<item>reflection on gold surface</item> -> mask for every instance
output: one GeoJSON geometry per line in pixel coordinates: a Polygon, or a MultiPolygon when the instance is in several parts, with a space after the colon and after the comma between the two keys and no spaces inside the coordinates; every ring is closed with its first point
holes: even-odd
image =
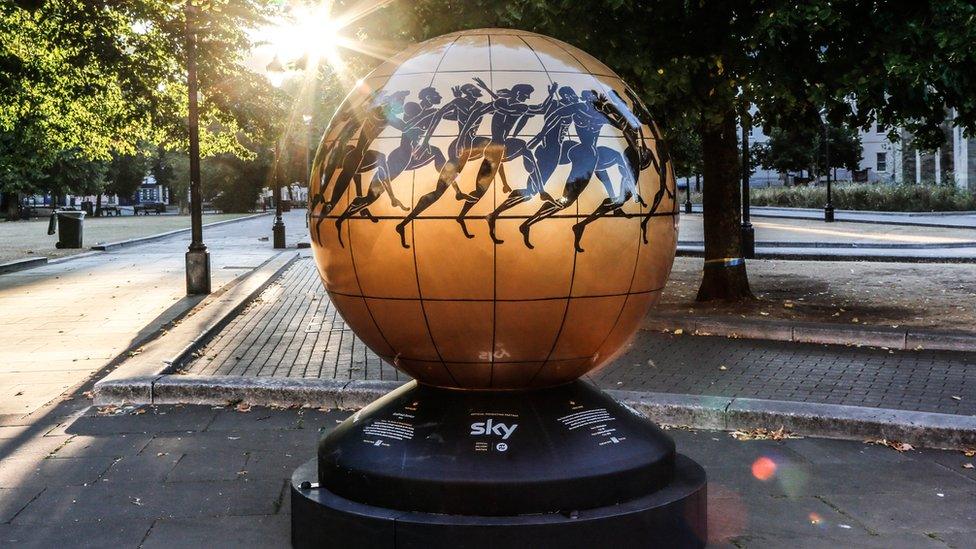
{"type": "Polygon", "coordinates": [[[500,389],[546,386],[569,381],[606,362],[624,347],[664,285],[673,260],[677,237],[674,176],[659,132],[631,90],[596,59],[564,43],[543,36],[509,29],[481,29],[454,33],[417,45],[362,80],[346,99],[323,138],[313,162],[309,210],[313,248],[323,281],[347,323],[375,352],[421,382],[448,387],[500,389]]]}

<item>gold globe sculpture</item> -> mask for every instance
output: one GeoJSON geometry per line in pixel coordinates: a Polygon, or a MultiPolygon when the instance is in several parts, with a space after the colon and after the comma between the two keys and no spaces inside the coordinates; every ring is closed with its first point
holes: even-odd
{"type": "Polygon", "coordinates": [[[318,148],[312,168],[309,211],[313,252],[325,287],[344,320],[374,352],[420,382],[440,387],[488,390],[546,387],[571,381],[612,359],[625,345],[663,289],[675,255],[678,221],[673,172],[661,134],[634,92],[611,69],[579,49],[543,35],[508,29],[476,29],[445,35],[410,47],[359,81],[337,111],[318,148]]]}

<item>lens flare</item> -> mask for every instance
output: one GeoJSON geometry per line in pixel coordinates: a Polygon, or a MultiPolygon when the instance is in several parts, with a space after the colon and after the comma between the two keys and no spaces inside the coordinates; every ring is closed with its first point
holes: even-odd
{"type": "Polygon", "coordinates": [[[777,468],[777,464],[771,459],[765,456],[762,456],[755,460],[752,465],[751,470],[754,477],[759,480],[764,482],[770,480],[775,476],[777,468]]]}

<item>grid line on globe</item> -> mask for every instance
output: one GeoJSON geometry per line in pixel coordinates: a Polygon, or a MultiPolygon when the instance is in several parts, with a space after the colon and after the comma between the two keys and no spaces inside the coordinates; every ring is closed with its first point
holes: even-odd
{"type": "Polygon", "coordinates": [[[635,93],[599,61],[563,42],[528,32],[503,29],[483,29],[450,34],[410,47],[359,81],[338,110],[320,144],[313,163],[309,210],[313,249],[322,279],[335,305],[352,328],[374,352],[415,379],[437,386],[476,389],[508,389],[547,386],[573,380],[612,358],[635,332],[643,315],[658,298],[669,273],[677,237],[677,205],[673,173],[663,139],[635,93]]]}

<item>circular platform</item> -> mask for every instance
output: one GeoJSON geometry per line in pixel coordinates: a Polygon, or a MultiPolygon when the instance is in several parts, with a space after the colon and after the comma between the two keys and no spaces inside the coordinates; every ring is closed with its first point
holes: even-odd
{"type": "Polygon", "coordinates": [[[579,381],[550,389],[515,392],[479,392],[447,390],[409,383],[356,413],[321,440],[317,458],[294,473],[292,494],[293,540],[296,547],[319,546],[324,540],[345,547],[487,547],[491,546],[578,547],[601,545],[646,546],[650,539],[670,547],[699,547],[705,538],[705,473],[697,464],[676,454],[673,441],[652,423],[589,384],[579,381]]]}
{"type": "Polygon", "coordinates": [[[570,512],[487,517],[402,511],[362,504],[340,497],[326,489],[314,486],[316,475],[316,460],[311,460],[294,472],[291,485],[292,546],[300,549],[316,547],[406,549],[460,548],[473,549],[509,547],[556,548],[560,549],[610,547],[617,549],[654,547],[685,548],[704,548],[707,537],[706,516],[706,474],[700,466],[680,453],[676,459],[673,482],[660,490],[620,504],[570,512]],[[301,488],[307,481],[313,486],[301,488]]]}

